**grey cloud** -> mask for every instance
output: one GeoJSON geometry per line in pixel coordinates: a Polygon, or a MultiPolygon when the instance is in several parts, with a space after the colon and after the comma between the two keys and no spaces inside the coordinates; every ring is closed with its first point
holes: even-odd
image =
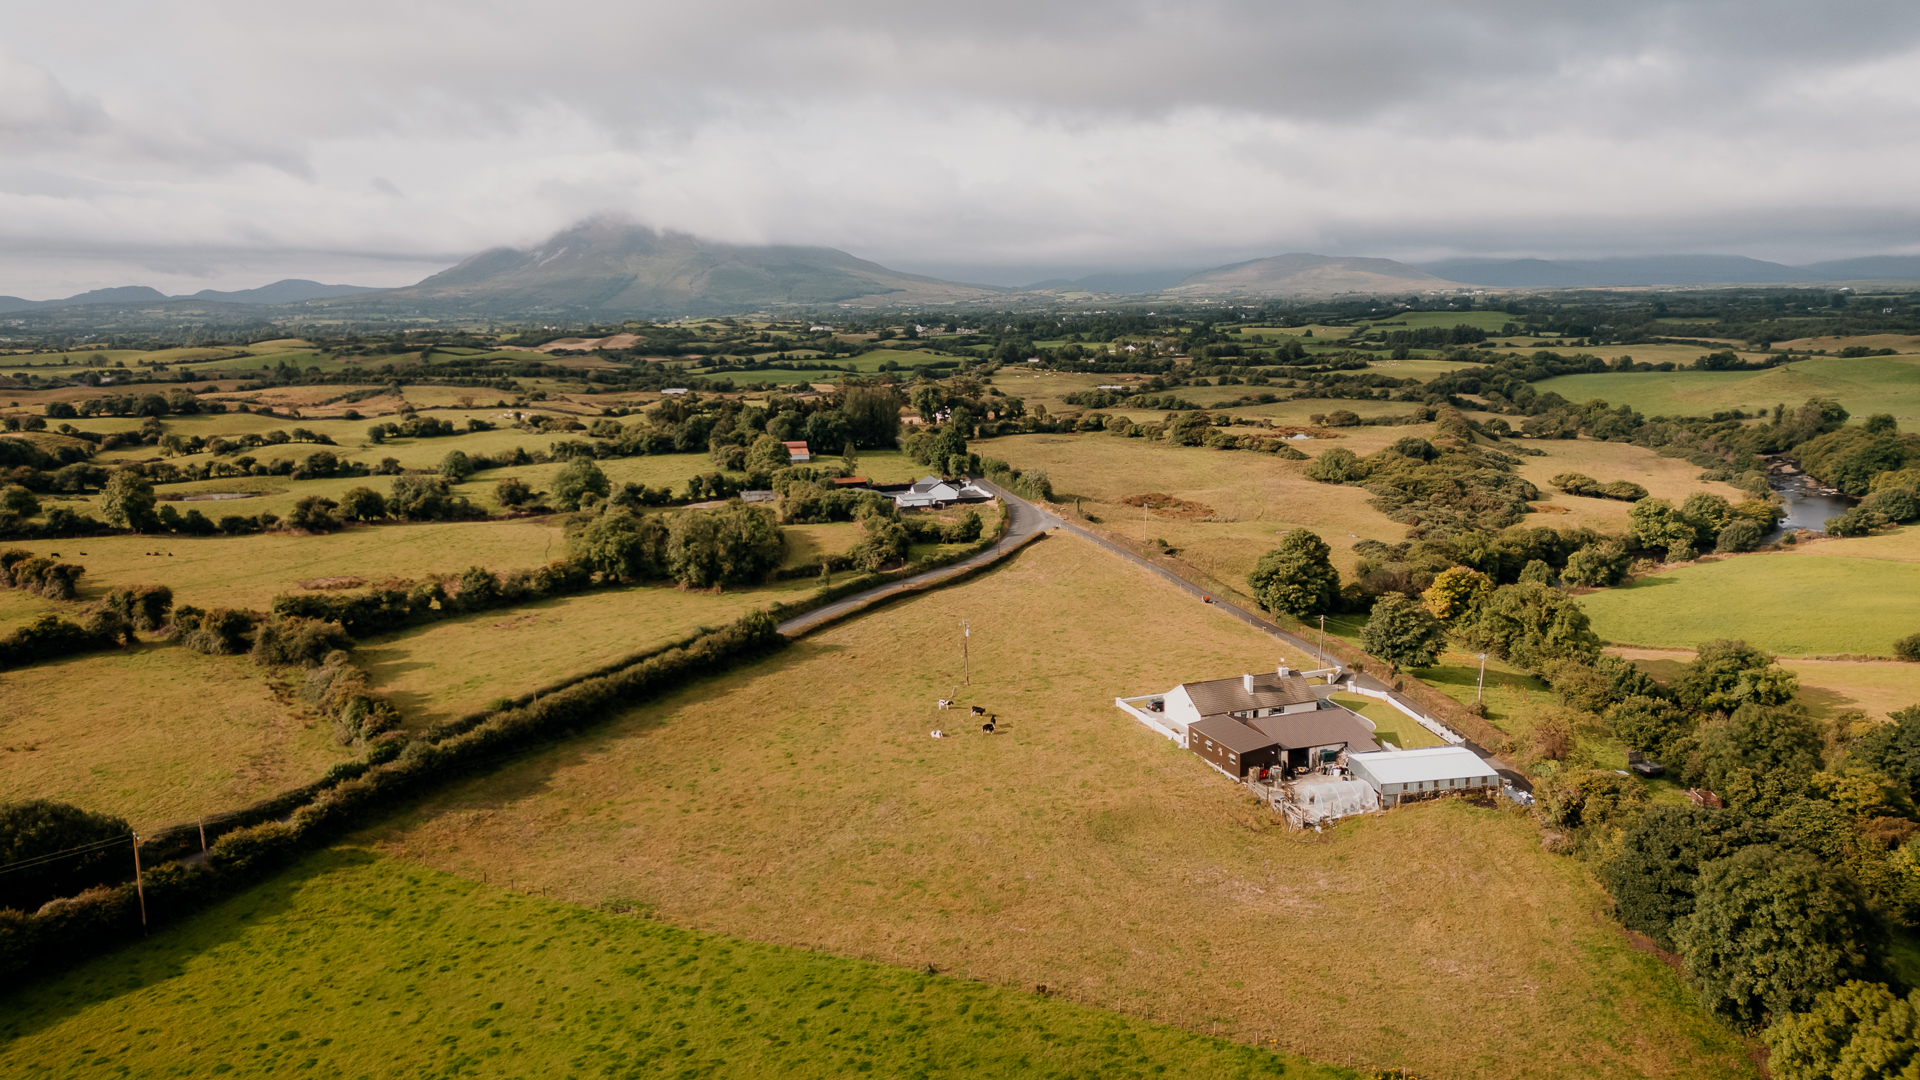
{"type": "Polygon", "coordinates": [[[1920,118],[1920,7],[1907,2],[1372,0],[1344,3],[989,0],[979,3],[727,0],[699,4],[556,0],[544,4],[340,1],[317,9],[210,0],[102,2],[82,9],[45,4],[12,13],[0,84],[0,292],[36,292],[37,246],[96,254],[102,280],[143,266],[130,252],[194,251],[233,274],[289,252],[353,259],[377,252],[424,262],[496,243],[522,243],[602,209],[730,240],[829,243],[884,261],[949,269],[1182,265],[1310,248],[1368,254],[1609,253],[1710,248],[1773,257],[1910,250],[1920,243],[1908,178],[1920,161],[1903,136],[1920,118]]]}

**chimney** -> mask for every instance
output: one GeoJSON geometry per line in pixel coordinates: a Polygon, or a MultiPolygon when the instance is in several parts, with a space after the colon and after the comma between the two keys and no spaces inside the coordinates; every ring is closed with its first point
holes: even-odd
{"type": "Polygon", "coordinates": [[[1277,665],[1277,675],[1282,678],[1286,678],[1292,675],[1292,670],[1284,663],[1277,665]]]}
{"type": "Polygon", "coordinates": [[[1254,676],[1250,674],[1243,674],[1242,680],[1243,682],[1243,692],[1250,695],[1254,692],[1254,676]]]}

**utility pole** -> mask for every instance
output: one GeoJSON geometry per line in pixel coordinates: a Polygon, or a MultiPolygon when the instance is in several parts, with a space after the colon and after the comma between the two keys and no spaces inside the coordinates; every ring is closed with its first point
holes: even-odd
{"type": "Polygon", "coordinates": [[[140,839],[136,831],[133,835],[133,853],[136,872],[136,889],[140,906],[143,931],[143,937],[146,932],[148,924],[147,912],[145,908],[143,878],[139,854],[140,839]]]}
{"type": "Polygon", "coordinates": [[[1480,668],[1476,692],[1476,703],[1481,703],[1484,687],[1484,681],[1485,661],[1488,653],[1482,652],[1477,655],[1480,662],[1480,668]]]}
{"type": "Polygon", "coordinates": [[[1319,616],[1320,626],[1320,644],[1321,660],[1325,664],[1328,660],[1325,643],[1326,631],[1326,617],[1324,613],[1319,616]]]}
{"type": "Polygon", "coordinates": [[[204,817],[199,820],[199,834],[203,855],[208,852],[204,826],[204,817]]]}
{"type": "Polygon", "coordinates": [[[959,624],[963,631],[963,678],[965,685],[970,686],[970,658],[969,654],[970,624],[967,620],[960,620],[959,624]]]}

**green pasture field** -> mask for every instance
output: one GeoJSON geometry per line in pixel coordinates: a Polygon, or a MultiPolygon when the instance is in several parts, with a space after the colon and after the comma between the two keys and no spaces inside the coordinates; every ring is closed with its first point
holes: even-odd
{"type": "MultiPolygon", "coordinates": [[[[1552,390],[1577,403],[1599,398],[1614,406],[1627,405],[1648,416],[1704,415],[1732,409],[1770,409],[1781,403],[1792,409],[1810,398],[1833,398],[1857,416],[1888,411],[1899,417],[1904,430],[1920,430],[1920,357],[1910,355],[1853,358],[1813,357],[1759,372],[1720,372],[1688,371],[1558,376],[1533,385],[1542,392],[1552,390]]],[[[1635,360],[1644,359],[1641,349],[1634,349],[1635,360]]]]}
{"type": "Polygon", "coordinates": [[[368,837],[381,848],[450,872],[578,903],[643,910],[666,922],[1021,988],[1059,987],[1080,1001],[1295,1053],[1450,1077],[1751,1076],[1739,1040],[1704,1017],[1676,974],[1589,915],[1605,902],[1581,865],[1544,852],[1528,815],[1454,800],[1408,808],[1301,837],[1203,763],[1114,709],[1112,698],[1274,665],[1273,640],[1088,543],[1056,535],[982,576],[811,634],[776,656],[629,711],[564,745],[447,789],[368,837]],[[987,709],[1002,725],[990,736],[964,713],[935,711],[939,696],[987,709]],[[958,620],[971,621],[971,685],[963,684],[958,620]]]}
{"type": "Polygon", "coordinates": [[[312,855],[291,870],[142,943],[9,995],[0,1014],[0,1069],[19,1076],[108,1071],[151,1076],[579,1076],[830,1077],[1129,1076],[1353,1078],[1352,1072],[1018,990],[683,929],[490,887],[349,846],[312,855]]]}
{"type": "Polygon", "coordinates": [[[1386,331],[1431,328],[1451,328],[1462,324],[1497,334],[1504,325],[1517,322],[1515,317],[1502,311],[1449,312],[1445,311],[1407,311],[1378,316],[1368,323],[1368,328],[1378,328],[1386,331]]]}
{"type": "MultiPolygon", "coordinates": [[[[298,590],[302,581],[356,576],[370,583],[397,578],[415,579],[459,573],[472,564],[498,571],[541,565],[564,554],[565,546],[557,520],[532,519],[355,527],[325,536],[298,536],[278,533],[233,537],[204,537],[131,535],[9,542],[5,544],[83,565],[87,572],[81,581],[81,600],[96,600],[113,588],[137,584],[165,584],[173,590],[177,604],[265,610],[276,594],[298,590]]],[[[247,506],[251,500],[212,506],[247,506]]]]}
{"type": "Polygon", "coordinates": [[[0,674],[0,770],[8,799],[48,798],[122,816],[143,830],[220,814],[311,781],[335,763],[355,757],[353,750],[334,743],[331,723],[289,702],[298,699],[245,657],[206,657],[171,643],[144,642],[131,648],[46,662],[0,674]]]}
{"type": "Polygon", "coordinates": [[[719,628],[751,610],[805,598],[819,587],[817,579],[807,577],[749,590],[714,593],[660,585],[602,590],[453,618],[391,635],[368,639],[354,651],[355,663],[368,672],[377,688],[393,698],[409,729],[420,729],[478,710],[497,698],[510,697],[584,673],[630,655],[667,645],[704,627],[719,628]]]}
{"type": "MultiPolygon", "coordinates": [[[[1805,549],[1711,559],[1643,577],[1629,586],[1591,592],[1580,598],[1601,638],[1629,644],[1687,649],[1716,638],[1744,639],[1758,647],[1790,656],[1849,654],[1887,656],[1895,640],[1920,631],[1920,563],[1891,544],[1868,545],[1896,537],[1876,537],[1858,541],[1838,539],[1807,545],[1805,549]]],[[[1914,526],[1895,530],[1909,552],[1914,545],[1914,526]]]]}
{"type": "Polygon", "coordinates": [[[1444,741],[1392,706],[1379,700],[1351,694],[1336,694],[1331,697],[1332,701],[1367,718],[1375,724],[1375,736],[1378,741],[1389,743],[1403,750],[1446,745],[1444,741]]]}

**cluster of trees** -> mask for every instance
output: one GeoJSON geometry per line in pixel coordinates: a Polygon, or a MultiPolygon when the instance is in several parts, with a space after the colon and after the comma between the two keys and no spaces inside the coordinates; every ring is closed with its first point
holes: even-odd
{"type": "Polygon", "coordinates": [[[1667,500],[1648,497],[1637,502],[1630,513],[1628,537],[1637,551],[1664,551],[1666,562],[1690,561],[1703,551],[1738,552],[1753,551],[1768,532],[1774,529],[1782,513],[1778,503],[1770,499],[1752,498],[1735,505],[1720,496],[1706,492],[1694,492],[1677,509],[1667,500]]]}
{"type": "Polygon", "coordinates": [[[785,555],[785,539],[770,509],[736,502],[709,509],[684,511],[663,522],[661,515],[645,515],[610,505],[588,519],[568,524],[568,548],[571,559],[608,577],[624,581],[671,580],[688,589],[761,584],[777,568],[785,555]]]}
{"type": "Polygon", "coordinates": [[[1898,475],[1920,465],[1920,435],[1900,433],[1896,418],[1889,414],[1874,414],[1861,425],[1841,427],[1806,441],[1795,450],[1800,465],[1810,474],[1850,496],[1864,496],[1889,485],[1913,489],[1915,475],[1898,475]]]}
{"type": "Polygon", "coordinates": [[[1387,448],[1363,458],[1340,446],[1321,452],[1307,471],[1310,478],[1326,483],[1364,486],[1373,497],[1369,504],[1424,536],[1493,531],[1517,524],[1529,510],[1527,503],[1539,498],[1539,490],[1517,473],[1517,458],[1472,441],[1473,425],[1456,411],[1447,410],[1441,415],[1443,446],[1413,435],[1399,440],[1387,448]],[[1451,434],[1455,429],[1464,429],[1467,437],[1451,434]]]}
{"type": "Polygon", "coordinates": [[[1708,642],[1668,689],[1631,674],[1626,687],[1608,683],[1605,670],[1553,672],[1554,684],[1575,725],[1599,724],[1634,746],[1658,753],[1689,785],[1714,791],[1725,808],[1649,805],[1640,784],[1607,771],[1563,774],[1542,790],[1544,806],[1567,837],[1566,849],[1595,863],[1623,924],[1679,954],[1708,1007],[1738,1028],[1762,1031],[1775,1075],[1793,1080],[1900,1073],[1846,1070],[1874,1057],[1899,1067],[1914,1060],[1920,1030],[1886,958],[1888,926],[1912,926],[1920,916],[1920,820],[1920,708],[1904,710],[1877,724],[1856,713],[1822,723],[1793,701],[1794,681],[1772,658],[1739,642],[1708,642]]]}
{"type": "Polygon", "coordinates": [[[132,629],[126,620],[110,609],[102,607],[88,613],[78,622],[51,613],[44,614],[0,637],[0,671],[79,653],[120,647],[133,639],[132,629]]]}
{"type": "MultiPolygon", "coordinates": [[[[166,623],[172,593],[164,587],[138,586],[114,590],[100,603],[80,613],[78,621],[49,612],[0,637],[0,670],[84,652],[120,647],[135,640],[135,631],[157,631],[166,623]]],[[[61,563],[14,548],[0,553],[0,587],[17,588],[56,600],[69,601],[75,599],[77,583],[86,570],[77,564],[61,563]]]]}
{"type": "Polygon", "coordinates": [[[1584,474],[1570,472],[1555,475],[1549,482],[1556,488],[1570,495],[1634,502],[1647,498],[1649,494],[1645,488],[1629,481],[1616,481],[1604,484],[1584,474]]]}
{"type": "Polygon", "coordinates": [[[0,553],[0,587],[17,589],[55,600],[72,600],[75,596],[79,579],[85,572],[84,567],[76,564],[58,562],[23,549],[11,549],[0,553]]]}

